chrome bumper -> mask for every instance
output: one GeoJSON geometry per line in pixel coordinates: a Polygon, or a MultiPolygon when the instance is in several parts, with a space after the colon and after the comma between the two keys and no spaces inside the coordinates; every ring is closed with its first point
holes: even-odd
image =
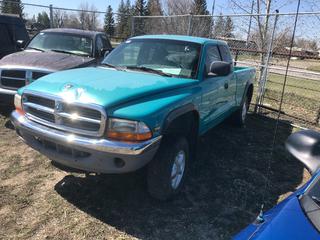
{"type": "Polygon", "coordinates": [[[99,139],[80,136],[47,127],[31,121],[23,115],[15,111],[11,115],[11,120],[16,129],[17,133],[21,136],[28,145],[46,156],[50,159],[72,169],[84,170],[88,172],[107,173],[122,173],[131,172],[143,167],[152,160],[158,150],[162,136],[160,136],[147,141],[136,143],[128,143],[106,140],[108,139],[99,139]],[[72,155],[60,151],[61,146],[66,147],[71,150],[72,155]],[[44,144],[44,141],[50,142],[57,147],[49,147],[44,144]],[[77,151],[80,151],[86,154],[83,156],[77,156],[73,154],[77,151]],[[117,164],[118,160],[122,161],[121,165],[117,164]]]}
{"type": "Polygon", "coordinates": [[[18,92],[15,90],[11,90],[3,88],[0,87],[0,94],[13,95],[14,95],[18,92]]]}
{"type": "Polygon", "coordinates": [[[106,139],[99,139],[84,137],[72,134],[70,134],[57,130],[52,129],[31,121],[16,111],[13,111],[11,115],[11,120],[13,124],[18,131],[26,131],[38,137],[44,137],[45,139],[49,139],[54,142],[65,144],[79,148],[89,149],[90,150],[109,153],[127,155],[138,155],[144,152],[149,150],[159,144],[162,137],[163,136],[159,136],[149,140],[141,142],[135,143],[128,143],[115,141],[111,141],[106,139]]]}

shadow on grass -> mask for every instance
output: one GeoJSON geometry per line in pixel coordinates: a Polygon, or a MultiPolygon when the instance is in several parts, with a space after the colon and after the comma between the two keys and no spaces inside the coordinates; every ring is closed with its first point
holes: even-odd
{"type": "Polygon", "coordinates": [[[271,148],[275,123],[274,119],[251,115],[245,128],[239,129],[223,124],[212,130],[200,139],[197,161],[192,165],[186,188],[173,200],[169,202],[158,202],[147,195],[143,174],[135,173],[125,175],[88,177],[75,176],[69,175],[56,184],[55,189],[65,199],[83,211],[107,224],[138,238],[147,239],[227,239],[254,220],[258,213],[264,193],[267,209],[276,204],[280,195],[294,190],[301,183],[303,174],[303,166],[287,155],[284,149],[284,142],[292,130],[289,124],[280,124],[274,155],[271,160],[271,148]],[[265,184],[269,160],[271,165],[270,178],[270,187],[265,191],[265,184]]]}

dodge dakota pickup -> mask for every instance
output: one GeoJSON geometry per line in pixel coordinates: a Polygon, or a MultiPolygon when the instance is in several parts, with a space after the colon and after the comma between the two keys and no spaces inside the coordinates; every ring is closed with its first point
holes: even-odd
{"type": "Polygon", "coordinates": [[[103,60],[105,53],[110,52],[112,48],[110,43],[105,34],[99,32],[78,30],[74,29],[49,29],[42,31],[35,36],[26,47],[24,51],[11,54],[5,57],[0,60],[0,105],[13,105],[14,95],[17,89],[30,83],[45,75],[58,71],[89,66],[94,66],[103,60]]]}
{"type": "Polygon", "coordinates": [[[182,188],[187,177],[188,167],[196,149],[198,137],[221,122],[229,116],[235,124],[240,126],[245,123],[247,111],[253,94],[253,81],[256,69],[247,67],[235,67],[227,44],[223,41],[187,36],[163,35],[150,35],[130,38],[119,46],[108,55],[99,67],[68,70],[47,75],[29,85],[18,90],[14,100],[16,109],[11,115],[11,119],[18,133],[28,145],[37,150],[59,165],[74,170],[95,173],[122,173],[134,171],[145,167],[148,190],[153,197],[164,200],[170,198],[182,188]]]}

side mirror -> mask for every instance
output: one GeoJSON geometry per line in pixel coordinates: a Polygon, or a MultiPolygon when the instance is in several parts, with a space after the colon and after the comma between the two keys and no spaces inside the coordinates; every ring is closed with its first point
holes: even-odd
{"type": "Polygon", "coordinates": [[[104,59],[111,51],[109,50],[107,50],[105,51],[103,57],[104,55],[104,59]]]}
{"type": "Polygon", "coordinates": [[[102,48],[100,51],[100,56],[103,56],[105,58],[112,50],[113,49],[108,49],[102,48]]]}
{"type": "Polygon", "coordinates": [[[226,76],[230,74],[231,72],[231,64],[227,62],[219,61],[214,61],[216,62],[212,62],[210,66],[210,70],[209,74],[211,73],[216,75],[219,76],[226,76]]]}
{"type": "Polygon", "coordinates": [[[315,174],[320,168],[320,133],[312,130],[301,130],[303,131],[296,132],[290,135],[285,144],[286,148],[290,154],[304,164],[311,174],[315,174]]]}
{"type": "Polygon", "coordinates": [[[17,48],[21,49],[22,51],[25,45],[24,41],[22,40],[17,40],[16,43],[17,48]]]}

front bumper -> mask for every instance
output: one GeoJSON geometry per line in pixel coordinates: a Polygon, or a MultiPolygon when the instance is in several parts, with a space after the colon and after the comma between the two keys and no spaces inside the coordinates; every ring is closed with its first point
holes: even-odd
{"type": "Polygon", "coordinates": [[[6,89],[0,87],[0,105],[4,105],[13,106],[14,104],[14,95],[15,95],[17,91],[16,90],[12,90],[6,89]]]}
{"type": "Polygon", "coordinates": [[[11,115],[11,120],[16,129],[17,133],[23,138],[28,145],[45,155],[49,158],[65,166],[90,172],[105,173],[121,173],[134,171],[144,166],[153,158],[159,147],[161,139],[161,136],[152,139],[147,141],[136,143],[127,143],[87,137],[76,135],[53,129],[36,123],[29,120],[23,115],[14,110],[11,115]]]}

